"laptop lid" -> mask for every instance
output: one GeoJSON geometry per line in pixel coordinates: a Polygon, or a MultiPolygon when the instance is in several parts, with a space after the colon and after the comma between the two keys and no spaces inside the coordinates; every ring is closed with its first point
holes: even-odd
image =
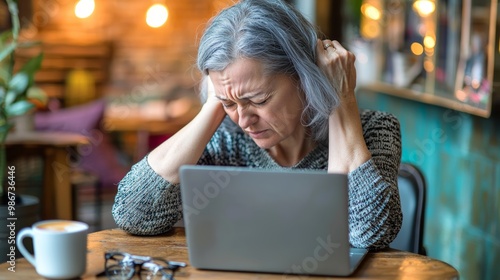
{"type": "Polygon", "coordinates": [[[350,275],[357,264],[351,264],[349,255],[350,249],[348,238],[348,201],[347,176],[343,174],[329,174],[323,171],[271,170],[215,166],[182,166],[180,170],[181,192],[188,250],[191,265],[200,269],[207,269],[317,275],[350,275]]]}

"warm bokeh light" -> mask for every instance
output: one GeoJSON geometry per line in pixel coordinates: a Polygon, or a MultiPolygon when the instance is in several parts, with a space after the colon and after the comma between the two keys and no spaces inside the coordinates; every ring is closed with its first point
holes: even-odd
{"type": "Polygon", "coordinates": [[[431,49],[433,49],[435,46],[435,42],[436,44],[435,38],[431,36],[425,36],[423,42],[425,47],[431,49]]]}
{"type": "Polygon", "coordinates": [[[435,54],[434,53],[435,48],[424,48],[425,52],[427,56],[431,56],[435,54]]]}
{"type": "Polygon", "coordinates": [[[418,0],[414,2],[413,7],[414,9],[420,16],[425,17],[429,15],[435,11],[435,4],[433,1],[429,0],[418,0]]]}
{"type": "Polygon", "coordinates": [[[465,102],[467,98],[467,93],[465,91],[461,90],[457,90],[455,93],[455,97],[459,100],[463,102],[465,102]]]}
{"type": "Polygon", "coordinates": [[[361,28],[361,35],[366,39],[372,39],[377,38],[380,34],[380,27],[378,23],[370,20],[364,20],[366,21],[362,21],[361,28]]]}
{"type": "Polygon", "coordinates": [[[379,20],[381,17],[381,13],[379,9],[370,4],[369,4],[366,3],[361,6],[361,11],[363,15],[373,20],[379,20]]]}
{"type": "Polygon", "coordinates": [[[423,47],[420,43],[416,42],[415,42],[413,43],[412,43],[410,48],[411,48],[412,53],[416,55],[421,55],[423,52],[423,47]]]}
{"type": "Polygon", "coordinates": [[[428,60],[427,59],[424,63],[424,68],[426,72],[433,72],[434,70],[434,63],[432,61],[428,60]]]}
{"type": "Polygon", "coordinates": [[[93,14],[95,8],[95,4],[94,0],[80,0],[75,6],[75,15],[79,18],[86,18],[93,14]]]}
{"type": "Polygon", "coordinates": [[[161,4],[153,4],[148,10],[146,16],[146,21],[149,26],[155,28],[157,28],[161,26],[167,21],[168,17],[168,12],[167,7],[161,4]]]}
{"type": "Polygon", "coordinates": [[[481,84],[480,80],[476,79],[473,79],[471,82],[471,87],[476,90],[478,90],[481,84]]]}

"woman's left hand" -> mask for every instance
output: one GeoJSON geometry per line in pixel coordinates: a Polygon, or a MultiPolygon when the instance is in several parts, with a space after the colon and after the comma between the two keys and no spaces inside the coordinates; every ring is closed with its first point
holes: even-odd
{"type": "Polygon", "coordinates": [[[318,40],[317,49],[317,64],[329,80],[339,95],[341,106],[354,102],[355,102],[356,72],[354,63],[355,61],[355,55],[347,50],[336,40],[318,40]]]}
{"type": "Polygon", "coordinates": [[[318,40],[317,53],[317,64],[329,80],[339,96],[340,102],[339,107],[333,109],[329,117],[329,156],[328,171],[335,173],[347,173],[351,172],[357,168],[371,157],[365,142],[358,108],[355,96],[356,79],[355,60],[355,55],[348,51],[338,41],[322,40],[318,40]]]}

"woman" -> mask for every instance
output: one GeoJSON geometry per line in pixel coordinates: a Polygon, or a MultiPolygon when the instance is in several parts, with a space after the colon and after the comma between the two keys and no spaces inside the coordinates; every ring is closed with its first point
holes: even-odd
{"type": "Polygon", "coordinates": [[[188,124],[135,165],[120,183],[113,210],[113,215],[118,226],[133,234],[149,235],[167,232],[182,216],[178,168],[185,164],[226,165],[259,168],[285,168],[318,169],[349,174],[349,207],[350,243],[356,247],[382,248],[387,246],[398,233],[402,220],[397,185],[397,175],[401,154],[399,123],[391,115],[373,112],[359,113],[354,94],[356,75],[354,64],[355,57],[336,41],[319,40],[315,28],[297,11],[282,1],[246,0],[225,9],[210,22],[201,39],[198,54],[198,67],[204,75],[202,92],[206,94],[206,101],[198,115],[188,124]]]}

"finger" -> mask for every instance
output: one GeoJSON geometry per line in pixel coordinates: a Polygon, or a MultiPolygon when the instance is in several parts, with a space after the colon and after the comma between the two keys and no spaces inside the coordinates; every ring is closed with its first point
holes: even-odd
{"type": "Polygon", "coordinates": [[[209,96],[213,96],[215,95],[215,91],[213,83],[210,77],[211,76],[207,76],[206,78],[207,82],[207,89],[209,96]]]}
{"type": "Polygon", "coordinates": [[[317,55],[316,60],[316,64],[321,65],[319,64],[324,64],[327,58],[326,52],[324,48],[324,44],[323,40],[317,39],[316,53],[317,55]]]}
{"type": "Polygon", "coordinates": [[[317,39],[317,52],[320,53],[324,52],[325,51],[324,47],[326,43],[324,41],[326,40],[323,40],[317,39]]]}
{"type": "Polygon", "coordinates": [[[332,40],[332,45],[338,50],[345,50],[345,48],[336,40],[332,40]]]}
{"type": "Polygon", "coordinates": [[[355,55],[343,47],[338,41],[334,40],[333,39],[332,43],[335,48],[336,48],[336,52],[340,55],[346,55],[353,59],[354,60],[356,59],[355,55]]]}
{"type": "Polygon", "coordinates": [[[336,50],[335,46],[334,45],[333,41],[329,40],[324,40],[322,41],[323,45],[323,48],[325,52],[331,51],[335,52],[336,50]]]}

